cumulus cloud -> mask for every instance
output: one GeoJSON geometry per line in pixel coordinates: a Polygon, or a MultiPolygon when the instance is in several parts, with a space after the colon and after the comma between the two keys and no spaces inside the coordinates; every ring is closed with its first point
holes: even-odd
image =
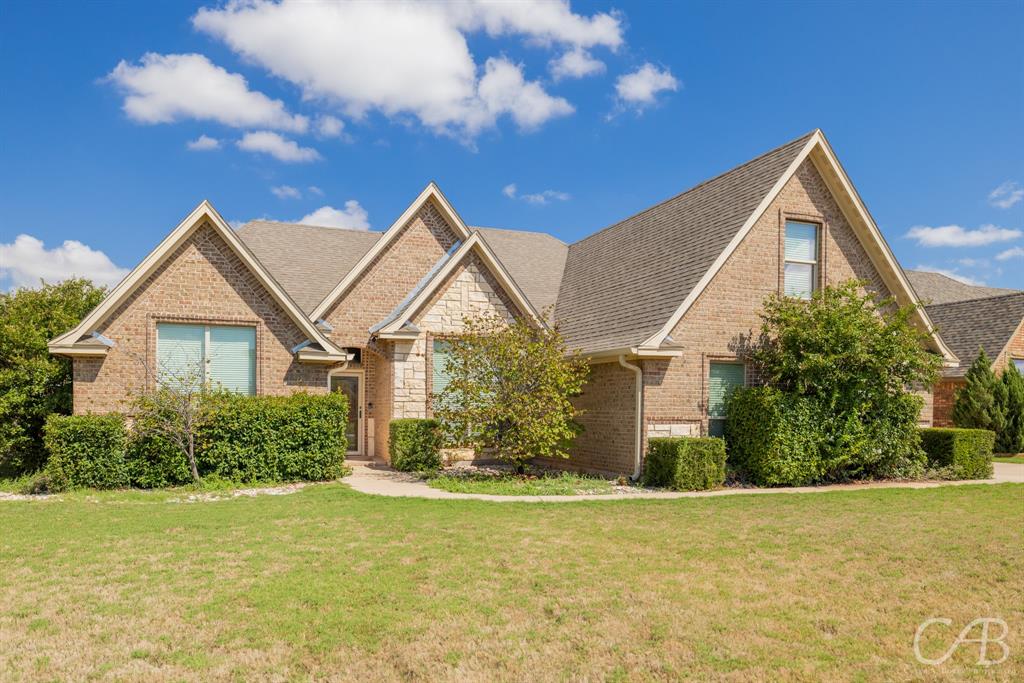
{"type": "Polygon", "coordinates": [[[617,80],[615,86],[617,96],[620,102],[633,107],[639,110],[648,107],[656,102],[658,94],[665,91],[678,91],[679,83],[668,68],[661,69],[650,63],[646,63],[634,72],[620,76],[617,80]]]}
{"type": "Polygon", "coordinates": [[[137,65],[122,60],[106,78],[125,93],[123,109],[130,119],[143,124],[169,123],[184,119],[208,120],[234,127],[257,127],[296,132],[306,131],[310,121],[304,116],[290,114],[281,100],[271,99],[262,93],[250,90],[245,78],[215,65],[205,56],[198,54],[169,54],[146,53],[137,65]]]}
{"type": "Polygon", "coordinates": [[[329,115],[324,115],[317,118],[316,125],[316,131],[319,136],[327,138],[346,138],[347,134],[344,131],[344,122],[336,117],[329,115]]]}
{"type": "Polygon", "coordinates": [[[1004,261],[1016,258],[1024,258],[1024,247],[1017,246],[1005,250],[996,255],[996,259],[1000,261],[1004,261]]]}
{"type": "Polygon", "coordinates": [[[403,0],[385,3],[346,2],[316,3],[287,0],[278,3],[256,0],[200,9],[193,18],[194,27],[221,40],[242,57],[299,86],[305,99],[337,105],[349,118],[360,119],[373,110],[391,118],[410,115],[434,132],[473,137],[507,114],[525,131],[573,111],[567,100],[549,95],[538,82],[526,80],[521,67],[501,57],[486,60],[482,73],[469,50],[466,35],[481,31],[490,36],[518,36],[533,44],[581,49],[601,46],[615,51],[622,43],[622,23],[615,13],[596,13],[588,17],[571,12],[567,2],[528,0],[513,3],[465,2],[410,2],[403,0]]]}
{"type": "Polygon", "coordinates": [[[559,57],[549,62],[549,70],[555,82],[568,78],[581,78],[599,74],[604,72],[606,68],[603,62],[593,57],[587,50],[577,47],[566,52],[559,57]]]}
{"type": "Polygon", "coordinates": [[[919,245],[927,247],[970,247],[983,246],[999,242],[1010,241],[1018,238],[1023,234],[1020,230],[1003,228],[992,225],[984,225],[976,229],[966,229],[958,225],[938,226],[940,227],[918,226],[913,227],[907,232],[906,236],[917,241],[919,245]]]}
{"type": "Polygon", "coordinates": [[[928,265],[918,265],[915,270],[932,272],[940,274],[955,280],[964,284],[975,286],[984,285],[984,282],[965,275],[955,270],[936,267],[928,265]]]}
{"type": "Polygon", "coordinates": [[[186,144],[187,149],[191,151],[209,151],[219,149],[222,143],[217,139],[203,134],[194,140],[188,141],[186,144]]]}
{"type": "Polygon", "coordinates": [[[996,208],[1007,209],[1024,200],[1024,188],[1019,183],[1012,181],[1008,181],[1003,183],[993,190],[988,196],[989,203],[996,208]]]}
{"type": "Polygon", "coordinates": [[[301,191],[294,187],[286,185],[279,186],[275,186],[270,188],[273,194],[280,199],[298,199],[302,197],[301,191]]]}
{"type": "Polygon", "coordinates": [[[324,191],[317,186],[310,186],[306,189],[310,194],[318,196],[324,196],[324,191]]]}
{"type": "Polygon", "coordinates": [[[570,195],[564,192],[550,189],[535,193],[522,194],[518,194],[518,189],[516,183],[512,183],[505,186],[502,190],[502,194],[511,199],[519,199],[528,203],[536,205],[545,205],[553,201],[566,201],[572,198],[570,195]]]}
{"type": "Polygon", "coordinates": [[[331,206],[323,206],[295,222],[311,225],[364,231],[370,229],[367,211],[355,200],[347,200],[343,209],[338,209],[331,206]]]}
{"type": "Polygon", "coordinates": [[[267,154],[283,162],[290,163],[304,163],[318,160],[322,158],[318,152],[312,148],[300,147],[295,141],[284,138],[276,133],[268,131],[247,132],[236,144],[241,149],[247,151],[267,154]]]}
{"type": "Polygon", "coordinates": [[[126,276],[129,269],[117,267],[107,255],[78,241],[68,240],[58,247],[47,249],[41,240],[26,234],[19,234],[12,243],[0,243],[0,280],[9,280],[12,287],[34,287],[39,285],[41,280],[52,284],[74,277],[85,277],[100,285],[114,285],[126,276]]]}

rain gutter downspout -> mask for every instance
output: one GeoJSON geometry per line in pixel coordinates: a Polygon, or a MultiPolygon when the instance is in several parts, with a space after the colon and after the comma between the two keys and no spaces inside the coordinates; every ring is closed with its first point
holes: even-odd
{"type": "Polygon", "coordinates": [[[642,408],[643,386],[643,372],[640,366],[627,362],[625,354],[619,354],[618,359],[619,364],[624,368],[633,371],[635,379],[635,455],[634,471],[630,479],[635,482],[639,480],[642,472],[642,408]]]}

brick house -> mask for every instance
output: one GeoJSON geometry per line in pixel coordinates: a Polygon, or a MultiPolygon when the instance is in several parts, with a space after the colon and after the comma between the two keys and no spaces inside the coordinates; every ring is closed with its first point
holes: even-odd
{"type": "MultiPolygon", "coordinates": [[[[558,323],[569,344],[590,359],[592,375],[579,401],[585,430],[575,443],[569,467],[616,474],[637,473],[647,437],[719,433],[723,397],[730,387],[754,379],[743,363],[744,347],[758,330],[761,302],[772,292],[806,297],[815,289],[854,278],[866,281],[870,290],[908,304],[918,299],[821,131],[814,131],[571,245],[543,233],[469,227],[432,182],[384,233],[257,221],[234,230],[204,201],[75,328],[50,342],[51,352],[74,359],[74,410],[79,413],[119,410],[134,388],[154,380],[140,368],[188,358],[199,360],[210,378],[236,390],[260,394],[345,391],[353,404],[349,434],[352,454],[386,459],[389,420],[431,415],[431,395],[443,376],[444,336],[461,332],[463,317],[482,313],[558,323]]],[[[921,307],[914,322],[929,333],[929,348],[952,367],[958,358],[934,330],[928,313],[921,307]]],[[[931,422],[929,406],[921,420],[931,422]]]]}
{"type": "Polygon", "coordinates": [[[951,416],[956,391],[964,384],[967,370],[982,348],[991,360],[993,372],[1000,374],[1011,362],[1024,373],[1024,291],[968,285],[938,273],[923,271],[907,271],[908,277],[940,335],[961,361],[959,365],[944,368],[940,381],[936,383],[933,392],[933,425],[938,426],[953,426],[951,416]]]}

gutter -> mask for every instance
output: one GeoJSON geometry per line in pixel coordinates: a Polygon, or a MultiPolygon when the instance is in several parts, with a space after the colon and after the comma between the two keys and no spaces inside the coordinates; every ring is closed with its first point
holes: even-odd
{"type": "Polygon", "coordinates": [[[639,480],[642,472],[642,417],[643,375],[642,368],[626,361],[626,355],[621,353],[618,357],[619,365],[633,372],[635,380],[635,456],[634,470],[631,480],[635,482],[639,480]]]}

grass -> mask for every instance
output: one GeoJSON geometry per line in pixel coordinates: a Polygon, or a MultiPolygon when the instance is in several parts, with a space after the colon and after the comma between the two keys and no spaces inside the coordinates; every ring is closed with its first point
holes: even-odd
{"type": "Polygon", "coordinates": [[[341,484],[325,484],[290,495],[193,503],[173,502],[166,492],[79,492],[45,500],[0,503],[0,680],[595,680],[943,680],[1024,678],[1024,535],[1018,513],[1024,502],[1024,486],[1010,484],[650,501],[638,500],[538,504],[386,498],[357,494],[341,484]],[[949,617],[955,625],[930,629],[921,649],[935,658],[965,625],[978,616],[1000,616],[1009,623],[1010,660],[989,670],[977,666],[978,645],[966,645],[938,669],[916,663],[911,647],[917,625],[931,617],[949,617]]]}
{"type": "Polygon", "coordinates": [[[498,495],[574,495],[612,492],[612,483],[605,479],[566,472],[554,472],[537,475],[523,476],[510,472],[494,472],[468,471],[462,474],[455,470],[447,470],[428,477],[427,483],[430,487],[447,491],[462,493],[476,493],[498,495]]]}
{"type": "Polygon", "coordinates": [[[993,458],[993,462],[1008,463],[1013,463],[1024,464],[1024,454],[1020,454],[1012,455],[1009,454],[1005,455],[998,455],[993,458]]]}

